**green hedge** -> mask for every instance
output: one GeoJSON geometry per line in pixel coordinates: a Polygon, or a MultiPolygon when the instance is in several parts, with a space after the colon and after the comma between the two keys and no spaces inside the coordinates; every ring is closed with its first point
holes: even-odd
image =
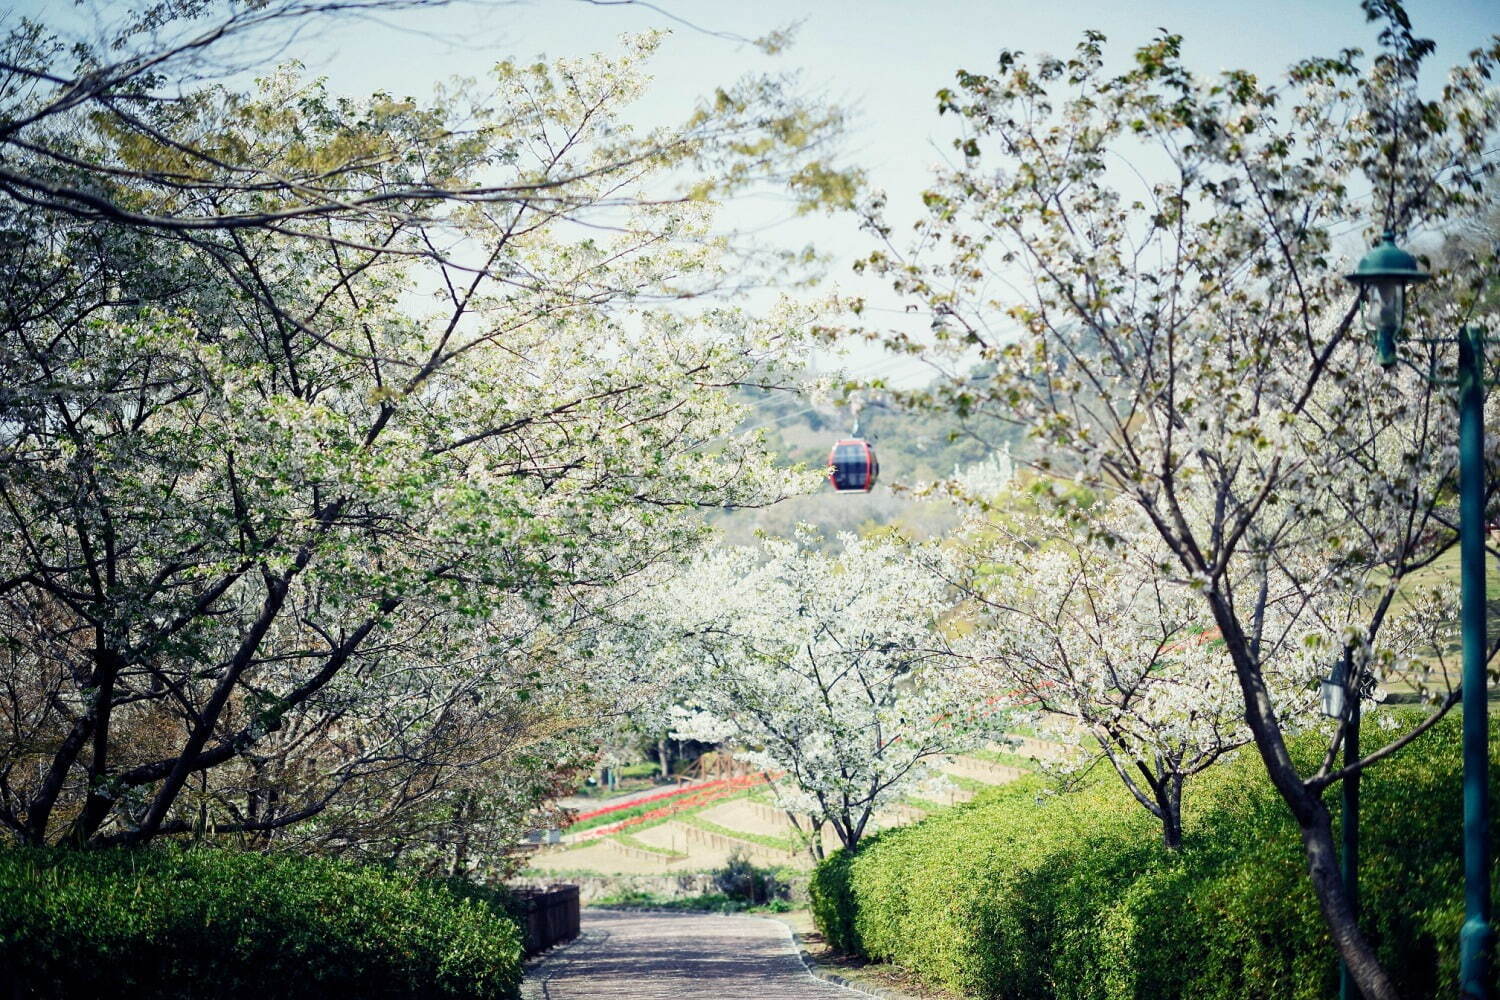
{"type": "Polygon", "coordinates": [[[385,870],[314,859],[203,849],[79,851],[7,848],[0,851],[0,965],[13,985],[13,997],[197,998],[301,1000],[305,998],[467,998],[473,1000],[516,996],[520,978],[520,940],[516,923],[487,900],[459,898],[448,886],[385,870]]]}
{"type": "MultiPolygon", "coordinates": [[[[1050,796],[1034,778],[987,793],[967,805],[870,839],[853,855],[840,851],[820,865],[812,881],[813,915],[830,944],[844,951],[902,964],[930,982],[970,995],[1021,1000],[1124,1000],[1130,998],[1321,1000],[1337,993],[1337,961],[1307,881],[1299,834],[1252,750],[1200,777],[1189,788],[1186,846],[1175,854],[1160,847],[1158,826],[1108,774],[1078,793],[1050,796]]],[[[1371,771],[1362,781],[1362,923],[1406,997],[1456,997],[1456,938],[1462,915],[1460,731],[1454,719],[1371,771]]],[[[1320,747],[1310,738],[1292,749],[1304,761],[1320,747]]],[[[1328,798],[1337,815],[1337,789],[1328,798]]]]}

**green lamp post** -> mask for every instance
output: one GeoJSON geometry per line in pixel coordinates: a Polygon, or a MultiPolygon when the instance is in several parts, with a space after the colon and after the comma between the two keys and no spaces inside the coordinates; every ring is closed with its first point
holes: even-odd
{"type": "MultiPolygon", "coordinates": [[[[1365,687],[1355,676],[1350,649],[1346,646],[1328,678],[1321,685],[1322,712],[1326,717],[1342,720],[1344,725],[1344,761],[1346,768],[1359,760],[1359,735],[1361,702],[1365,687]]],[[[1359,915],[1358,868],[1359,773],[1355,772],[1342,781],[1341,850],[1341,871],[1345,892],[1357,922],[1359,915]]],[[[1339,1000],[1359,1000],[1360,993],[1352,978],[1347,962],[1341,960],[1339,1000]]]]}
{"type": "MultiPolygon", "coordinates": [[[[1459,440],[1462,671],[1465,918],[1460,934],[1460,989],[1465,1000],[1483,1000],[1487,995],[1487,971],[1491,944],[1488,774],[1487,645],[1484,550],[1483,346],[1480,328],[1460,328],[1458,342],[1459,440]]],[[[1389,368],[1397,362],[1396,341],[1404,323],[1406,286],[1429,279],[1414,257],[1396,245],[1389,230],[1347,278],[1357,286],[1381,367],[1389,368]]]]}

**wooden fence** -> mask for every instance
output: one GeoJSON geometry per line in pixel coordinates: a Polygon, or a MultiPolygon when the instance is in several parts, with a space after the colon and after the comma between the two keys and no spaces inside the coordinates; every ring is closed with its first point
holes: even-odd
{"type": "Polygon", "coordinates": [[[575,885],[554,885],[546,888],[517,890],[517,895],[521,903],[524,954],[528,957],[538,954],[559,943],[576,938],[580,931],[580,908],[579,887],[575,885]]]}
{"type": "Polygon", "coordinates": [[[738,851],[752,861],[759,861],[771,864],[783,864],[798,857],[799,851],[780,849],[756,842],[704,829],[674,820],[668,824],[673,830],[674,836],[681,836],[685,843],[696,844],[711,850],[738,851]]]}

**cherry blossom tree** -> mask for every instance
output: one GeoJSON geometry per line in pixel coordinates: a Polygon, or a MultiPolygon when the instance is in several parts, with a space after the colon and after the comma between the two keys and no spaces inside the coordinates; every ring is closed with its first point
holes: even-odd
{"type": "Polygon", "coordinates": [[[715,550],[672,581],[658,597],[668,642],[659,647],[657,662],[686,663],[678,685],[678,737],[726,742],[742,758],[778,778],[781,800],[790,812],[811,816],[813,832],[826,822],[846,849],[856,847],[878,810],[930,776],[937,757],[974,746],[999,727],[1002,712],[974,697],[973,673],[948,652],[940,623],[951,601],[945,584],[898,541],[840,536],[835,551],[825,552],[818,537],[805,528],[795,538],[766,540],[760,547],[715,550]]]}
{"type": "MultiPolygon", "coordinates": [[[[385,128],[456,191],[504,178],[515,198],[450,201],[448,210],[299,213],[299,231],[217,225],[169,239],[156,227],[14,199],[0,204],[5,221],[0,443],[0,605],[5,646],[0,825],[27,842],[136,843],[171,834],[270,836],[309,821],[306,837],[362,851],[384,830],[442,829],[512,787],[500,831],[545,800],[601,713],[569,650],[588,639],[595,604],[618,582],[694,547],[704,532],[696,508],[762,504],[804,487],[808,478],[778,470],[756,436],[736,433],[735,385],[772,380],[808,322],[790,306],[753,319],[728,308],[660,309],[734,282],[739,267],[713,229],[713,199],[810,163],[836,124],[758,80],[727,88],[679,125],[642,130],[625,120],[659,37],[628,39],[619,54],[523,66],[505,61],[470,109],[480,127],[458,132],[443,114],[384,98],[342,103],[289,71],[270,76],[255,95],[204,94],[176,109],[175,127],[248,156],[331,163],[385,128]]],[[[218,214],[254,213],[287,195],[249,184],[214,193],[188,180],[168,195],[122,176],[112,196],[134,206],[202,196],[218,214]]],[[[79,128],[69,139],[90,163],[143,154],[139,136],[79,128]]],[[[400,167],[379,155],[340,174],[348,184],[400,167]]]]}
{"type": "MultiPolygon", "coordinates": [[[[1041,515],[1000,528],[984,517],[968,526],[965,553],[971,567],[961,591],[971,602],[975,627],[964,647],[992,677],[991,689],[1077,722],[1076,734],[1090,736],[1137,801],[1161,822],[1164,843],[1170,848],[1181,846],[1183,782],[1250,740],[1225,650],[1209,627],[1198,594],[1156,572],[1158,561],[1136,547],[1149,540],[1127,530],[1128,512],[1116,512],[1108,542],[1066,517],[1041,515]]],[[[1297,676],[1294,688],[1306,688],[1305,677],[1297,676]]]]}
{"type": "MultiPolygon", "coordinates": [[[[970,603],[972,628],[960,650],[977,658],[992,680],[992,690],[1074,722],[1073,740],[1089,736],[1135,799],[1161,822],[1165,846],[1181,846],[1183,792],[1187,780],[1252,740],[1229,655],[1196,590],[1180,581],[1169,552],[1133,504],[1118,498],[1102,510],[1044,506],[1041,511],[1002,519],[976,512],[958,537],[964,565],[954,584],[970,603]]],[[[1327,635],[1340,623],[1353,619],[1353,610],[1339,606],[1342,592],[1319,595],[1319,607],[1308,606],[1306,587],[1281,572],[1268,579],[1267,632],[1277,636],[1260,666],[1284,725],[1307,726],[1318,720],[1319,683],[1328,670],[1327,635]]],[[[1397,682],[1432,683],[1447,673],[1424,654],[1445,644],[1454,610],[1435,595],[1412,594],[1382,626],[1379,645],[1346,634],[1370,687],[1397,682]]]]}
{"type": "Polygon", "coordinates": [[[929,308],[937,335],[928,342],[890,333],[888,343],[921,354],[950,373],[947,387],[918,402],[1006,414],[1029,424],[1040,464],[1135,505],[1171,556],[1173,579],[1194,590],[1223,644],[1255,749],[1301,831],[1311,882],[1336,945],[1365,996],[1388,1000],[1396,991],[1360,929],[1340,880],[1325,790],[1418,737],[1454,700],[1450,691],[1429,719],[1344,768],[1334,765],[1345,727],[1336,727],[1322,765],[1305,774],[1287,752],[1285,732],[1297,724],[1294,707],[1279,702],[1269,669],[1289,642],[1320,642],[1330,663],[1346,645],[1366,649],[1396,604],[1403,580],[1447,550],[1454,538],[1452,360],[1440,342],[1461,326],[1494,322],[1483,310],[1493,259],[1475,253],[1450,259],[1410,309],[1405,355],[1418,371],[1383,374],[1360,336],[1340,234],[1435,231],[1475,210],[1494,165],[1485,155],[1500,121],[1500,102],[1492,85],[1500,41],[1474,51],[1429,101],[1418,91],[1417,70],[1433,46],[1415,35],[1400,4],[1369,0],[1366,13],[1382,22],[1381,51],[1368,62],[1357,49],[1301,61],[1276,85],[1239,70],[1204,79],[1183,65],[1180,37],[1166,33],[1139,51],[1127,72],[1105,72],[1103,36],[1090,32],[1072,57],[1027,60],[1007,50],[992,73],[961,72],[938,104],[962,124],[955,165],[940,172],[928,194],[916,251],[897,246],[874,204],[869,224],[889,244],[865,262],[929,308]],[[995,364],[993,377],[977,382],[964,374],[975,358],[995,364]]]}

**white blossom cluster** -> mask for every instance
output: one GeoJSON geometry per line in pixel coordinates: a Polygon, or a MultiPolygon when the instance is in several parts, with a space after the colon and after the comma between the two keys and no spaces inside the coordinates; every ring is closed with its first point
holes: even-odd
{"type": "Polygon", "coordinates": [[[759,548],[715,549],[648,597],[659,625],[651,661],[675,672],[675,736],[726,743],[743,759],[773,776],[783,806],[830,826],[846,847],[858,842],[879,810],[930,777],[937,756],[971,747],[1001,727],[1004,706],[977,695],[974,672],[952,655],[942,623],[952,601],[944,582],[904,542],[843,536],[831,548],[805,527],[792,539],[768,539],[759,548]]]}
{"type": "MultiPolygon", "coordinates": [[[[75,121],[75,162],[114,164],[120,199],[139,209],[139,228],[0,204],[16,235],[0,252],[18,278],[5,293],[6,350],[0,353],[0,531],[15,542],[0,549],[0,631],[13,641],[0,677],[18,695],[0,710],[0,822],[22,839],[113,843],[202,830],[366,854],[425,853],[453,870],[498,863],[499,853],[585,762],[621,687],[591,654],[617,587],[691,551],[705,535],[699,509],[764,504],[816,484],[817,475],[781,469],[757,433],[741,433],[735,385],[781,381],[802,346],[809,313],[783,304],[752,318],[714,295],[779,262],[731,245],[714,226],[714,198],[802,169],[839,122],[762,77],[725,88],[677,126],[638,127],[628,111],[660,36],[626,39],[620,55],[497,66],[490,78],[440,94],[433,108],[385,97],[344,101],[290,68],[267,77],[253,95],[204,92],[173,106],[193,140],[223,134],[215,153],[242,164],[214,174],[210,155],[167,164],[194,183],[157,184],[141,160],[177,154],[75,121]],[[199,221],[190,240],[157,235],[188,216],[199,221]],[[268,212],[278,224],[232,225],[268,212]]],[[[16,169],[61,169],[30,159],[16,169]]]]}
{"type": "MultiPolygon", "coordinates": [[[[1011,557],[1036,571],[1017,591],[1073,616],[1084,599],[1079,568],[1113,570],[1095,551],[1121,501],[1146,527],[1152,568],[1099,577],[1094,649],[1085,635],[996,635],[993,659],[1056,674],[1081,663],[1067,706],[1110,715],[1127,690],[1147,695],[1141,711],[1173,731],[1191,755],[1231,712],[1234,697],[1270,778],[1302,829],[1314,890],[1365,996],[1394,996],[1339,884],[1324,789],[1347,773],[1334,764],[1346,726],[1331,726],[1328,755],[1307,772],[1288,753],[1285,732],[1306,726],[1310,700],[1296,682],[1324,675],[1348,647],[1358,667],[1403,672],[1445,709],[1454,703],[1446,674],[1419,667],[1412,637],[1435,628],[1410,616],[1412,579],[1455,543],[1454,361],[1460,328],[1476,329],[1492,344],[1496,330],[1493,247],[1439,243],[1447,232],[1493,208],[1494,137],[1500,124],[1500,38],[1481,42],[1438,88],[1424,89],[1419,71],[1432,50],[1396,5],[1368,5],[1382,26],[1379,51],[1368,59],[1356,48],[1294,64],[1280,83],[1235,70],[1204,78],[1184,65],[1181,36],[1164,33],[1137,50],[1127,70],[1106,70],[1103,36],[1090,31],[1070,58],[1028,57],[1005,50],[992,73],[963,72],[938,103],[961,127],[954,160],[933,178],[913,249],[896,245],[877,197],[867,206],[866,227],[885,244],[859,266],[884,276],[935,318],[931,338],[865,330],[948,371],[946,383],[911,400],[997,414],[1028,425],[1034,466],[1104,499],[1074,514],[1084,531],[1011,557]],[[1348,274],[1356,265],[1346,238],[1372,245],[1383,229],[1430,257],[1431,280],[1411,292],[1394,372],[1378,367],[1348,274]],[[1184,646],[1184,631],[1213,629],[1215,642],[1184,646]],[[983,383],[967,377],[976,359],[995,368],[983,383]]],[[[1156,732],[1121,746],[1125,761],[1154,757],[1156,732]]],[[[1361,747],[1373,763],[1418,735],[1426,721],[1379,748],[1361,747]]],[[[1497,451],[1491,434],[1489,482],[1495,481],[1497,451]]]]}

